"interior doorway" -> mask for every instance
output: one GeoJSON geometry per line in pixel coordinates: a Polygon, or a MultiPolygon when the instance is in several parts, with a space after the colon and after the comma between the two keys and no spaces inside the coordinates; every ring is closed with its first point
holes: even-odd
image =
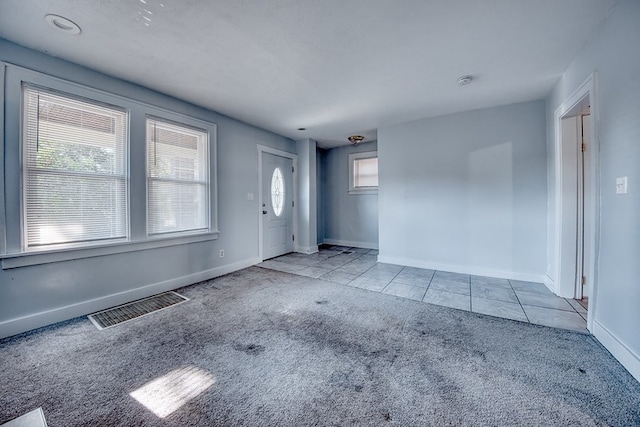
{"type": "Polygon", "coordinates": [[[596,284],[595,268],[597,252],[597,171],[598,157],[596,123],[595,119],[593,75],[556,112],[555,181],[555,232],[556,244],[555,269],[555,291],[561,297],[577,299],[586,310],[588,306],[587,327],[591,329],[597,282],[596,284]]]}

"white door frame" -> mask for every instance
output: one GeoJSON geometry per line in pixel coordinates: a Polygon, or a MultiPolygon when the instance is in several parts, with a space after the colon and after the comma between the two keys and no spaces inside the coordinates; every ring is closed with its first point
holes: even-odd
{"type": "Polygon", "coordinates": [[[597,297],[597,272],[596,263],[598,259],[599,213],[599,141],[597,128],[599,121],[598,107],[596,93],[596,81],[597,75],[593,72],[582,84],[554,113],[555,193],[555,212],[554,255],[552,260],[555,264],[554,290],[556,294],[568,298],[574,298],[576,294],[575,282],[567,280],[561,281],[563,266],[577,266],[578,245],[565,237],[572,232],[566,229],[576,223],[576,212],[563,209],[563,197],[562,188],[563,166],[568,160],[562,158],[563,145],[562,134],[562,119],[583,100],[588,97],[590,104],[590,121],[591,147],[586,148],[592,152],[589,157],[590,163],[589,189],[591,202],[589,206],[585,206],[585,214],[592,218],[593,227],[585,232],[585,239],[588,239],[590,251],[586,254],[588,270],[586,271],[589,300],[589,305],[587,321],[587,329],[592,330],[593,321],[597,297]]]}
{"type": "MultiPolygon", "coordinates": [[[[264,230],[262,216],[263,190],[263,154],[266,153],[271,154],[290,159],[292,160],[294,170],[293,173],[293,181],[292,200],[294,201],[293,218],[293,234],[298,236],[298,216],[296,203],[297,195],[297,176],[298,170],[297,159],[297,155],[270,147],[257,144],[258,156],[258,219],[259,231],[258,236],[259,258],[262,262],[264,259],[263,247],[264,237],[264,230]]],[[[294,252],[298,246],[296,241],[294,241],[294,252]]]]}

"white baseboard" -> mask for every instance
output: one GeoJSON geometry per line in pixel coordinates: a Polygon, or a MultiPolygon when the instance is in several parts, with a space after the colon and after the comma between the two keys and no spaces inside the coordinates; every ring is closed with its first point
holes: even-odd
{"type": "Polygon", "coordinates": [[[311,246],[307,247],[297,246],[295,248],[295,252],[299,253],[310,254],[317,253],[318,251],[318,247],[317,245],[315,246],[311,246]]]}
{"type": "Polygon", "coordinates": [[[596,320],[593,320],[593,334],[598,340],[630,373],[636,380],[640,382],[640,356],[637,355],[622,342],[610,331],[596,320]]]}
{"type": "Polygon", "coordinates": [[[555,281],[548,275],[546,274],[545,273],[543,282],[545,285],[552,293],[557,294],[556,284],[555,281]]]}
{"type": "Polygon", "coordinates": [[[334,239],[324,239],[323,242],[324,244],[351,247],[355,247],[369,249],[378,249],[378,243],[368,242],[351,241],[334,239]]]}
{"type": "Polygon", "coordinates": [[[0,323],[0,338],[3,338],[62,321],[89,314],[112,307],[167,291],[172,290],[201,281],[210,279],[255,265],[261,261],[257,258],[249,259],[199,272],[121,292],[69,305],[38,313],[6,321],[0,323]]]}
{"type": "Polygon", "coordinates": [[[514,280],[518,280],[532,282],[543,283],[545,275],[532,273],[522,273],[481,267],[446,264],[408,258],[394,257],[379,255],[378,262],[383,263],[402,265],[412,267],[422,268],[443,271],[481,276],[491,277],[514,280]]]}

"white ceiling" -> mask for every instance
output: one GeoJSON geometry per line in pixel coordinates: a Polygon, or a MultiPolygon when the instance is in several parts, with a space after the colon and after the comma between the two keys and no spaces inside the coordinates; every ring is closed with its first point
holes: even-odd
{"type": "Polygon", "coordinates": [[[0,2],[0,37],[200,105],[294,139],[315,138],[324,148],[345,144],[347,135],[359,133],[373,141],[379,126],[461,111],[544,98],[583,45],[606,16],[616,0],[120,0],[98,1],[76,0],[4,0],[0,2]],[[77,36],[67,35],[49,26],[43,17],[48,13],[60,14],[79,24],[83,31],[77,36]],[[473,84],[461,87],[455,81],[463,74],[474,75],[473,84]]]}

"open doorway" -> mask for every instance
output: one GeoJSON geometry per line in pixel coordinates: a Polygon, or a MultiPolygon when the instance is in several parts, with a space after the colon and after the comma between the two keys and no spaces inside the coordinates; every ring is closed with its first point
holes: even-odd
{"type": "Polygon", "coordinates": [[[556,242],[555,260],[555,292],[562,297],[574,299],[587,310],[587,328],[591,329],[596,292],[596,283],[595,268],[597,248],[597,206],[596,201],[597,188],[596,173],[598,156],[596,132],[596,122],[593,118],[595,110],[594,105],[594,85],[592,76],[555,112],[556,131],[555,150],[555,235],[556,242]]]}

